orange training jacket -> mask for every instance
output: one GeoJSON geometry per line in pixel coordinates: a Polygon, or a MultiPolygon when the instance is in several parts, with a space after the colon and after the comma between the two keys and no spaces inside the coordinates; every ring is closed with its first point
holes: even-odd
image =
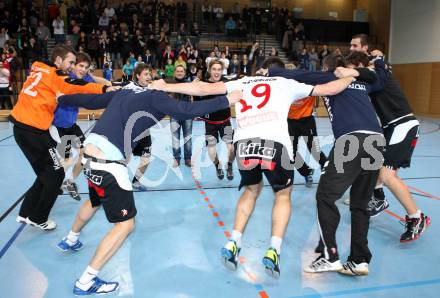
{"type": "Polygon", "coordinates": [[[54,112],[57,105],[57,95],[65,94],[86,93],[100,94],[104,92],[106,88],[101,85],[93,83],[88,83],[82,80],[68,78],[70,77],[60,70],[53,64],[37,61],[32,64],[31,72],[24,84],[22,89],[19,95],[18,100],[12,111],[11,115],[12,121],[18,124],[23,124],[30,127],[42,130],[48,130],[52,123],[54,116],[54,112]]]}

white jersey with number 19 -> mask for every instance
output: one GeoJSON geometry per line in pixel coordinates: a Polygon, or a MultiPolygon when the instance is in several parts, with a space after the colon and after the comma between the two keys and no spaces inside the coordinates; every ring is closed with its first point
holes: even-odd
{"type": "Polygon", "coordinates": [[[288,150],[290,158],[293,159],[293,150],[288,131],[287,119],[290,105],[294,102],[308,96],[312,93],[314,86],[301,83],[294,80],[287,79],[280,77],[265,77],[244,77],[238,80],[226,82],[226,86],[229,93],[235,90],[242,90],[243,94],[243,99],[235,105],[236,113],[237,128],[234,133],[234,142],[241,140],[252,138],[258,138],[275,141],[284,145],[288,150]]]}

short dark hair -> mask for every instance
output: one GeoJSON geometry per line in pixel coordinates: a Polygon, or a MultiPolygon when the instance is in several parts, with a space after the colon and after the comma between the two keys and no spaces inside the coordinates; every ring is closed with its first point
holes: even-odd
{"type": "Polygon", "coordinates": [[[266,68],[264,69],[273,68],[285,68],[285,64],[280,58],[275,56],[273,56],[266,58],[263,62],[260,68],[266,68]]]}
{"type": "Polygon", "coordinates": [[[334,71],[336,68],[340,66],[345,67],[346,63],[344,57],[341,55],[334,53],[332,53],[324,58],[323,60],[323,64],[327,69],[327,71],[334,71]]]}
{"type": "Polygon", "coordinates": [[[83,62],[84,62],[88,63],[89,67],[91,64],[91,60],[92,62],[91,58],[88,54],[83,52],[80,52],[76,54],[76,64],[83,62]]]}
{"type": "Polygon", "coordinates": [[[347,64],[352,64],[357,67],[358,65],[359,67],[362,62],[362,66],[367,67],[369,63],[369,59],[368,55],[362,52],[356,51],[355,52],[351,52],[345,59],[347,64]]]}
{"type": "Polygon", "coordinates": [[[369,38],[367,34],[357,34],[353,36],[352,39],[360,39],[361,46],[368,46],[369,42],[369,38]]]}
{"type": "Polygon", "coordinates": [[[57,57],[61,57],[64,60],[69,53],[71,53],[75,55],[76,57],[77,53],[71,46],[70,46],[63,44],[61,44],[54,47],[51,57],[51,62],[54,63],[57,57]]]}
{"type": "Polygon", "coordinates": [[[140,62],[136,64],[136,66],[133,71],[133,78],[132,76],[133,81],[138,82],[137,75],[139,75],[145,70],[146,70],[150,73],[152,72],[151,68],[146,64],[142,62],[140,62]]]}

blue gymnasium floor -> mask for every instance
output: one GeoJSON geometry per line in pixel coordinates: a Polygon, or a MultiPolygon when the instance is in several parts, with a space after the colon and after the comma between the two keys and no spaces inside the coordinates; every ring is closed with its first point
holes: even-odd
{"type": "MultiPolygon", "coordinates": [[[[171,140],[168,127],[152,129],[154,158],[146,174],[150,191],[134,194],[138,211],[136,230],[100,274],[103,279],[119,281],[122,289],[109,297],[263,297],[293,298],[299,297],[438,297],[440,289],[440,241],[437,237],[440,233],[440,211],[439,166],[440,124],[430,119],[422,122],[422,133],[414,155],[412,167],[401,172],[412,191],[419,206],[432,217],[432,225],[418,241],[401,245],[399,238],[404,229],[395,216],[385,213],[371,220],[369,239],[373,257],[370,267],[370,275],[362,277],[349,277],[334,273],[310,275],[302,272],[302,268],[316,257],[313,251],[318,238],[314,195],[317,188],[305,188],[303,179],[297,174],[292,198],[293,214],[283,246],[281,261],[281,278],[275,281],[265,274],[260,260],[269,245],[272,201],[272,191],[265,186],[243,239],[242,264],[236,273],[224,268],[219,257],[219,252],[232,225],[237,198],[238,172],[234,181],[218,181],[203,149],[203,123],[195,122],[193,147],[194,155],[202,153],[201,171],[196,170],[194,180],[190,169],[183,166],[176,171],[171,170],[171,140]]],[[[59,224],[56,230],[47,232],[16,223],[17,206],[7,215],[8,210],[34,181],[34,174],[15,142],[9,124],[0,122],[0,219],[0,297],[26,298],[31,297],[71,297],[73,284],[90,260],[99,241],[111,226],[106,220],[103,211],[99,211],[83,232],[81,238],[86,247],[78,253],[63,254],[54,246],[68,232],[80,204],[66,195],[60,195],[50,216],[59,224]]],[[[341,259],[346,259],[350,235],[348,208],[340,200],[338,204],[342,215],[338,236],[341,259]]],[[[331,134],[328,119],[318,119],[318,130],[321,136],[331,134]]],[[[400,216],[404,216],[403,209],[387,190],[391,205],[389,210],[400,216]]],[[[87,191],[85,178],[80,175],[79,184],[82,194],[87,191]]],[[[225,145],[221,144],[221,158],[225,161],[225,145]]],[[[81,126],[85,131],[92,123],[82,121],[81,126]]],[[[328,152],[331,145],[324,145],[324,151],[328,152]]],[[[136,166],[136,160],[131,162],[132,169],[136,166]]],[[[315,182],[320,178],[317,172],[315,182]]]]}

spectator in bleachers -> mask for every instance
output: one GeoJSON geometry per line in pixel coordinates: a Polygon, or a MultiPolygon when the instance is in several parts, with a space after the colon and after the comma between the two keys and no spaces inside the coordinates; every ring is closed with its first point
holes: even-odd
{"type": "Polygon", "coordinates": [[[237,20],[240,18],[241,10],[238,2],[235,2],[233,6],[232,5],[231,13],[233,18],[237,20]]]}
{"type": "Polygon", "coordinates": [[[113,62],[113,67],[114,69],[118,69],[122,68],[121,58],[121,54],[120,50],[122,45],[121,42],[120,36],[119,36],[118,32],[113,32],[110,39],[108,49],[110,53],[111,57],[111,59],[113,62]]]}
{"type": "Polygon", "coordinates": [[[176,60],[174,64],[175,67],[179,66],[183,66],[186,70],[187,69],[187,65],[184,59],[183,60],[183,56],[181,53],[176,60]]]}
{"type": "Polygon", "coordinates": [[[240,61],[238,57],[238,54],[234,54],[231,61],[230,60],[229,74],[234,75],[240,76],[240,61]]]}
{"type": "Polygon", "coordinates": [[[309,55],[310,62],[309,66],[309,70],[312,71],[316,71],[317,69],[317,65],[319,60],[318,55],[316,51],[315,47],[312,47],[310,52],[309,55]]]}
{"type": "Polygon", "coordinates": [[[60,43],[64,43],[65,40],[64,21],[62,20],[60,15],[59,14],[53,22],[52,25],[54,29],[54,35],[55,41],[57,44],[60,43]]]}
{"type": "Polygon", "coordinates": [[[324,44],[322,49],[319,54],[320,64],[322,68],[323,63],[323,59],[327,56],[331,54],[330,50],[328,48],[327,44],[324,44]]]}
{"type": "Polygon", "coordinates": [[[251,64],[249,60],[247,55],[245,54],[244,54],[241,61],[240,66],[240,75],[246,76],[250,76],[252,72],[252,69],[251,64]]]}
{"type": "Polygon", "coordinates": [[[41,49],[36,40],[35,37],[30,37],[29,41],[25,41],[23,44],[23,59],[25,69],[29,69],[32,63],[41,57],[41,49]]]}
{"type": "Polygon", "coordinates": [[[174,50],[173,52],[170,45],[167,45],[164,52],[163,51],[161,58],[162,56],[162,61],[168,61],[170,59],[173,61],[175,57],[175,55],[174,50]]]}
{"type": "Polygon", "coordinates": [[[298,55],[299,61],[299,63],[298,68],[300,69],[309,70],[310,59],[309,55],[307,51],[307,48],[304,47],[301,52],[299,56],[298,55]]]}
{"type": "Polygon", "coordinates": [[[225,52],[221,52],[221,58],[219,59],[223,64],[223,71],[222,75],[227,75],[228,73],[228,72],[230,61],[226,56],[226,53],[225,52]]]}
{"type": "Polygon", "coordinates": [[[98,22],[99,28],[99,30],[108,30],[110,21],[109,17],[104,13],[106,12],[102,12],[100,17],[99,18],[98,22]]]}
{"type": "Polygon", "coordinates": [[[4,47],[6,43],[10,38],[8,34],[8,30],[6,28],[2,27],[0,31],[0,48],[4,48],[4,47]]]}
{"type": "Polygon", "coordinates": [[[189,33],[185,25],[185,23],[181,23],[180,26],[178,33],[181,37],[185,38],[185,37],[189,36],[189,33]]]}
{"type": "Polygon", "coordinates": [[[123,81],[125,81],[126,82],[131,80],[134,68],[133,67],[133,66],[128,59],[127,59],[125,64],[122,69],[123,73],[123,81]]]}
{"type": "Polygon", "coordinates": [[[271,47],[271,52],[270,50],[269,56],[278,56],[278,54],[279,54],[277,49],[275,47],[271,47]]]}
{"type": "Polygon", "coordinates": [[[226,34],[230,35],[234,35],[235,33],[236,28],[236,24],[232,16],[229,16],[228,20],[226,21],[225,26],[226,34]]]}
{"type": "Polygon", "coordinates": [[[182,0],[180,0],[178,4],[177,2],[176,8],[177,12],[177,20],[179,23],[183,23],[186,21],[187,9],[187,4],[182,0]]]}
{"type": "Polygon", "coordinates": [[[115,11],[113,7],[111,7],[108,3],[106,7],[104,10],[105,15],[109,18],[111,18],[115,15],[115,11]]]}
{"type": "Polygon", "coordinates": [[[123,34],[122,38],[120,51],[122,60],[124,61],[128,59],[130,56],[130,52],[132,48],[132,42],[130,37],[128,31],[125,31],[123,34]]]}
{"type": "Polygon", "coordinates": [[[10,97],[10,92],[9,88],[10,86],[10,71],[8,68],[4,67],[4,60],[1,60],[0,63],[0,109],[8,109],[12,108],[12,105],[10,97]]]}
{"type": "Polygon", "coordinates": [[[222,32],[222,27],[224,20],[224,13],[222,7],[217,3],[215,3],[213,9],[213,13],[215,16],[215,28],[216,32],[222,32]]]}
{"type": "Polygon", "coordinates": [[[211,61],[211,60],[216,59],[215,51],[211,51],[209,56],[205,59],[205,66],[207,69],[209,65],[211,61]]]}
{"type": "Polygon", "coordinates": [[[87,39],[87,46],[86,50],[88,54],[89,54],[91,58],[93,63],[98,67],[96,68],[101,68],[100,59],[99,60],[100,55],[99,50],[99,40],[98,31],[94,31],[89,35],[87,39]]]}
{"type": "Polygon", "coordinates": [[[204,24],[211,23],[212,9],[212,5],[207,1],[209,0],[204,0],[204,1],[201,8],[202,12],[203,19],[202,17],[202,19],[204,24]]]}
{"type": "Polygon", "coordinates": [[[165,77],[168,78],[172,78],[174,74],[175,66],[172,59],[168,59],[165,68],[165,77]]]}
{"type": "Polygon", "coordinates": [[[255,64],[256,69],[259,69],[261,64],[264,60],[265,59],[265,55],[264,50],[261,49],[259,43],[257,42],[255,42],[252,47],[249,56],[249,60],[251,61],[251,65],[253,65],[255,64]]]}
{"type": "Polygon", "coordinates": [[[149,67],[152,68],[156,66],[155,63],[155,59],[153,55],[152,55],[150,50],[147,48],[145,52],[145,54],[143,58],[144,63],[149,67]]]}
{"type": "Polygon", "coordinates": [[[111,82],[113,79],[113,70],[109,64],[110,63],[104,63],[103,68],[103,76],[106,80],[111,82]]]}
{"type": "MultiPolygon", "coordinates": [[[[189,48],[189,53],[187,61],[188,64],[195,64],[197,63],[197,59],[199,55],[198,50],[193,48],[193,47],[187,47],[187,49],[189,48]]],[[[188,53],[188,50],[187,51],[188,53]]]]}

